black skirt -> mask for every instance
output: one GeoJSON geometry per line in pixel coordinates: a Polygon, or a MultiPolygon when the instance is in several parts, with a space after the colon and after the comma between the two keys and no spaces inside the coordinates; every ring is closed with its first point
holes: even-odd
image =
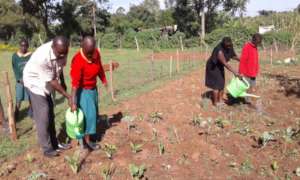
{"type": "Polygon", "coordinates": [[[220,63],[215,63],[214,61],[210,60],[208,60],[206,66],[205,84],[208,88],[210,88],[214,90],[224,90],[225,84],[225,78],[224,65],[220,63]]]}

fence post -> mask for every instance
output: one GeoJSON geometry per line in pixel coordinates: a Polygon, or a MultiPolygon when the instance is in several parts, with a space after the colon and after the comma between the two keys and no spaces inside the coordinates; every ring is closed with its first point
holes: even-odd
{"type": "Polygon", "coordinates": [[[178,74],[180,72],[180,68],[179,55],[179,51],[177,48],[176,55],[176,67],[177,69],[176,70],[178,74]]]}
{"type": "Polygon", "coordinates": [[[139,52],[140,48],[139,50],[139,45],[137,37],[135,35],[134,39],[135,37],[136,49],[137,47],[137,52],[139,52]]]}
{"type": "Polygon", "coordinates": [[[1,97],[0,99],[0,131],[3,127],[4,121],[4,112],[3,107],[1,101],[1,97]]]}
{"type": "Polygon", "coordinates": [[[154,80],[154,53],[152,50],[151,60],[151,64],[150,68],[152,69],[150,69],[151,73],[151,79],[154,80]]]}
{"type": "Polygon", "coordinates": [[[181,50],[182,52],[184,48],[183,45],[182,37],[180,35],[180,40],[181,50]]]}
{"type": "Polygon", "coordinates": [[[113,101],[116,101],[114,94],[113,83],[113,63],[111,60],[109,65],[110,77],[110,85],[111,97],[113,101]]]}
{"type": "Polygon", "coordinates": [[[272,67],[273,65],[273,47],[271,47],[270,54],[270,63],[272,67]]]}
{"type": "Polygon", "coordinates": [[[16,141],[15,140],[17,139],[16,126],[14,117],[13,102],[12,94],[9,79],[8,72],[5,71],[4,73],[3,71],[5,84],[7,100],[8,108],[7,114],[8,114],[9,127],[11,135],[12,140],[16,141]]]}
{"type": "Polygon", "coordinates": [[[173,56],[170,56],[170,70],[169,75],[171,79],[172,76],[172,72],[173,60],[173,56]]]}

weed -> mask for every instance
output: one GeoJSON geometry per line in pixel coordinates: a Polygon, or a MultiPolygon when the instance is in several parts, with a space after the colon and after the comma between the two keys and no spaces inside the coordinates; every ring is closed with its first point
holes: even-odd
{"type": "Polygon", "coordinates": [[[144,164],[140,166],[138,166],[134,164],[130,164],[129,166],[129,170],[131,175],[134,180],[138,180],[143,178],[144,176],[144,174],[146,170],[146,166],[144,164]]]}
{"type": "Polygon", "coordinates": [[[111,144],[104,144],[104,148],[103,149],[105,153],[109,159],[112,159],[113,155],[116,153],[117,149],[117,147],[115,145],[111,144]]]}
{"type": "Polygon", "coordinates": [[[137,118],[138,121],[144,121],[144,115],[140,114],[137,118]]]}
{"type": "Polygon", "coordinates": [[[158,143],[159,154],[162,155],[163,155],[165,151],[165,147],[163,143],[161,142],[158,143]]]}
{"type": "Polygon", "coordinates": [[[137,153],[143,150],[142,149],[143,144],[138,144],[130,142],[130,146],[133,153],[137,153]]]}
{"type": "Polygon", "coordinates": [[[209,122],[205,121],[201,115],[196,115],[198,116],[194,116],[192,120],[191,124],[196,127],[200,127],[204,128],[208,123],[209,122]]]}
{"type": "Polygon", "coordinates": [[[113,164],[109,165],[111,166],[106,166],[101,170],[101,174],[104,180],[111,180],[112,178],[113,173],[114,175],[115,169],[115,168],[113,164]]]}
{"type": "Polygon", "coordinates": [[[250,160],[248,159],[242,163],[240,169],[240,171],[244,174],[248,174],[253,170],[253,166],[250,160]]]}
{"type": "Polygon", "coordinates": [[[163,121],[163,116],[162,118],[163,114],[164,113],[158,112],[154,112],[150,114],[149,117],[149,121],[153,123],[157,123],[161,121],[162,119],[163,121]]]}
{"type": "Polygon", "coordinates": [[[32,172],[31,175],[26,179],[31,180],[37,180],[43,178],[47,178],[47,174],[46,174],[42,172],[32,172]]]}
{"type": "Polygon", "coordinates": [[[81,152],[77,151],[72,155],[74,156],[66,156],[65,159],[67,163],[68,163],[70,167],[73,172],[73,173],[77,174],[79,170],[80,166],[80,153],[81,152]]]}

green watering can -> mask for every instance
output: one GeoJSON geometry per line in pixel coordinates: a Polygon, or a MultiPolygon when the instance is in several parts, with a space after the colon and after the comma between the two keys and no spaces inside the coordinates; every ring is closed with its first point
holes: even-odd
{"type": "Polygon", "coordinates": [[[231,96],[235,98],[242,97],[251,97],[258,98],[260,97],[252,94],[248,94],[247,91],[250,87],[250,85],[246,79],[245,78],[241,78],[241,79],[237,77],[234,77],[231,81],[227,87],[227,89],[231,96]]]}
{"type": "Polygon", "coordinates": [[[68,108],[65,115],[66,121],[66,130],[69,137],[73,139],[81,139],[84,135],[84,115],[81,109],[78,108],[77,111],[71,112],[71,110],[72,109],[68,108]]]}

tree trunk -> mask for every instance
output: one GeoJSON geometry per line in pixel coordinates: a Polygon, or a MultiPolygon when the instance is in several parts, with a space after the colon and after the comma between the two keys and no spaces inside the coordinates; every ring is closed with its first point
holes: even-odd
{"type": "Polygon", "coordinates": [[[3,107],[1,102],[1,98],[0,101],[0,129],[4,128],[3,127],[4,121],[4,112],[3,107]]]}

